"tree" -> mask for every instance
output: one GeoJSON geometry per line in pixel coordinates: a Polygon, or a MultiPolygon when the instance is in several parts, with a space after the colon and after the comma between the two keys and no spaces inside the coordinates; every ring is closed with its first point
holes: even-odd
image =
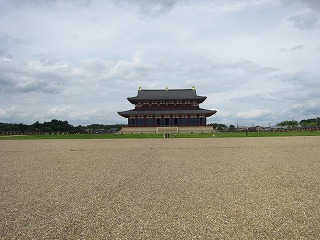
{"type": "Polygon", "coordinates": [[[231,131],[235,131],[235,126],[234,125],[230,125],[228,130],[231,131]]]}
{"type": "Polygon", "coordinates": [[[40,123],[37,121],[33,124],[31,125],[36,129],[40,129],[41,127],[40,123]]]}
{"type": "Polygon", "coordinates": [[[28,128],[29,126],[25,124],[20,123],[19,125],[18,123],[18,128],[19,126],[20,131],[25,132],[28,128]]]}
{"type": "MultiPolygon", "coordinates": [[[[228,128],[227,125],[219,123],[211,123],[207,125],[211,126],[218,131],[223,131],[228,128]]],[[[120,129],[123,125],[120,125],[119,128],[120,129]]]]}
{"type": "Polygon", "coordinates": [[[19,125],[13,124],[7,124],[7,126],[2,129],[5,131],[21,131],[19,127],[17,126],[19,125]]]}
{"type": "Polygon", "coordinates": [[[293,127],[298,125],[298,122],[294,120],[285,120],[287,121],[283,121],[277,124],[277,126],[286,126],[293,127]]]}
{"type": "Polygon", "coordinates": [[[222,126],[218,126],[217,128],[216,126],[217,131],[221,132],[225,130],[224,129],[222,126]]]}
{"type": "Polygon", "coordinates": [[[308,119],[304,119],[300,121],[300,125],[303,126],[320,126],[320,118],[318,117],[316,118],[308,119]]]}
{"type": "Polygon", "coordinates": [[[40,130],[43,132],[54,132],[52,128],[48,127],[44,127],[40,130]]]}
{"type": "Polygon", "coordinates": [[[70,130],[67,132],[72,133],[74,134],[77,133],[79,134],[80,133],[84,133],[83,127],[80,125],[76,127],[74,127],[70,130]]]}

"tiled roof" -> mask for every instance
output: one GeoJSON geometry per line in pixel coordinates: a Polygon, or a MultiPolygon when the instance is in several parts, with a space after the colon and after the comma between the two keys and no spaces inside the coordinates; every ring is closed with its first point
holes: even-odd
{"type": "Polygon", "coordinates": [[[130,97],[127,99],[131,102],[135,102],[138,100],[200,100],[200,102],[202,102],[207,98],[204,96],[198,96],[195,89],[175,89],[155,90],[146,90],[140,89],[142,90],[138,90],[138,95],[134,97],[130,97]]]}
{"type": "Polygon", "coordinates": [[[198,108],[200,109],[196,109],[186,110],[185,109],[181,110],[177,109],[173,110],[172,109],[168,110],[138,110],[134,109],[126,111],[118,112],[118,114],[124,117],[131,115],[150,115],[177,114],[203,114],[207,117],[212,115],[216,113],[216,110],[209,110],[198,108]]]}

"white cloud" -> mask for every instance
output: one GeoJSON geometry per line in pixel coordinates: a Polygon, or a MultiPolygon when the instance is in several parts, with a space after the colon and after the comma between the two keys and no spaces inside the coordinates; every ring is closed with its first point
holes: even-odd
{"type": "Polygon", "coordinates": [[[17,111],[17,106],[9,106],[11,107],[4,108],[0,108],[0,118],[6,118],[14,113],[15,113],[16,109],[17,111]]]}
{"type": "Polygon", "coordinates": [[[86,111],[82,111],[71,106],[55,106],[48,110],[47,116],[51,117],[48,119],[66,119],[70,122],[77,124],[85,123],[90,124],[93,118],[100,122],[104,123],[108,122],[107,121],[106,113],[96,109],[91,109],[86,111]]]}
{"type": "Polygon", "coordinates": [[[252,110],[244,112],[240,112],[236,114],[236,117],[248,119],[258,119],[262,117],[267,117],[273,111],[266,109],[252,109],[252,110]]]}
{"type": "Polygon", "coordinates": [[[64,106],[60,107],[54,107],[48,110],[48,113],[54,116],[60,116],[60,117],[64,115],[64,116],[68,114],[73,110],[71,106],[64,106]]]}

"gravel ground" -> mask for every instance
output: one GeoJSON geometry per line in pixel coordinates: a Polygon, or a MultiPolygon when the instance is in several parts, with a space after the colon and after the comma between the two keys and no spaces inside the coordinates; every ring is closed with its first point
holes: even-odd
{"type": "Polygon", "coordinates": [[[183,139],[69,140],[0,141],[0,239],[7,239],[320,239],[320,137],[290,137],[286,138],[183,139]]]}

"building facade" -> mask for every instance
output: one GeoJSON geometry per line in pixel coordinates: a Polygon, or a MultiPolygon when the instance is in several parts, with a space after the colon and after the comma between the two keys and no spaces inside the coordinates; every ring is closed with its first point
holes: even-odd
{"type": "Polygon", "coordinates": [[[146,90],[139,88],[137,96],[127,98],[129,102],[135,105],[135,109],[118,112],[119,115],[128,119],[128,127],[145,127],[178,126],[205,126],[207,122],[206,118],[215,114],[216,110],[209,110],[200,108],[199,105],[206,100],[206,96],[197,96],[195,88],[189,89],[176,89],[154,90],[146,90]]]}

